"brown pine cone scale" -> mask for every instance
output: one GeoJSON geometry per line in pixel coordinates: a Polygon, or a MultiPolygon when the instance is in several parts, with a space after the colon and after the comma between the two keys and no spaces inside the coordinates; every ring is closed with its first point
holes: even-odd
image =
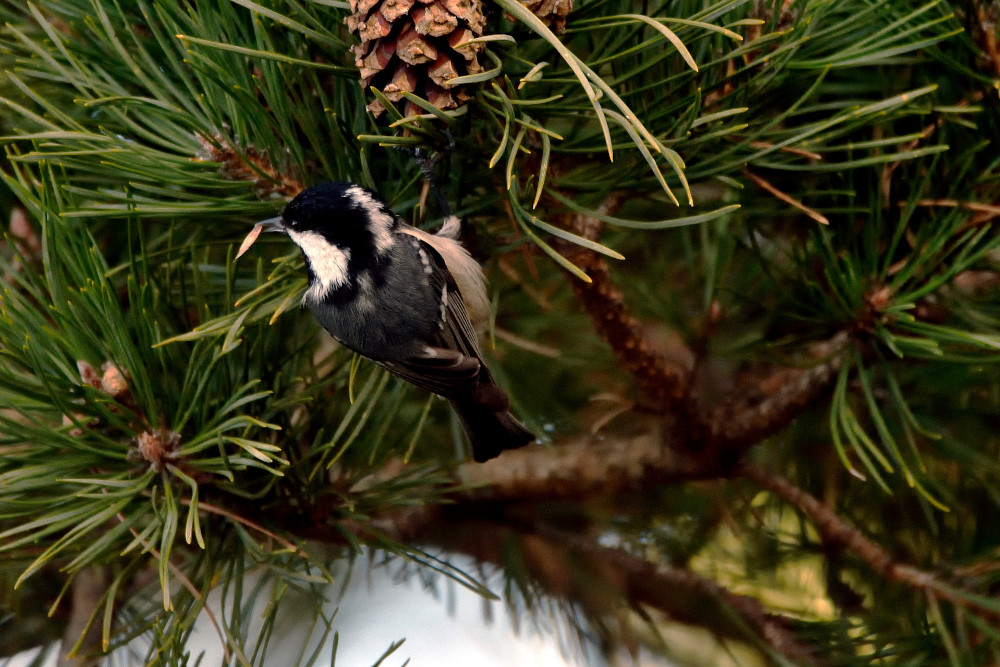
{"type": "MultiPolygon", "coordinates": [[[[373,86],[395,103],[403,98],[403,92],[409,92],[425,98],[438,108],[450,110],[471,97],[469,93],[448,85],[453,78],[483,71],[479,58],[484,45],[467,43],[483,34],[485,23],[481,0],[351,0],[352,14],[346,20],[349,29],[360,41],[352,47],[363,87],[373,86]]],[[[384,110],[376,99],[367,108],[377,116],[384,110]]],[[[421,113],[413,104],[407,104],[406,114],[421,113]]]]}

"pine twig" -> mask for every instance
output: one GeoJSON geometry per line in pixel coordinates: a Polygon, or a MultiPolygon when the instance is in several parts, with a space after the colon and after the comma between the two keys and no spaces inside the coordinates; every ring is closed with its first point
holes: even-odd
{"type": "Polygon", "coordinates": [[[803,369],[777,368],[769,376],[755,383],[753,392],[736,395],[714,410],[708,422],[711,426],[708,446],[725,454],[729,460],[734,460],[748,448],[787,425],[832,384],[842,364],[842,352],[850,340],[849,332],[842,331],[827,340],[813,346],[808,353],[811,358],[825,360],[818,365],[803,369]],[[762,388],[774,387],[770,394],[761,396],[762,388]]]}
{"type": "Polygon", "coordinates": [[[898,560],[829,507],[810,494],[779,475],[752,464],[742,462],[735,471],[738,476],[748,479],[771,492],[797,509],[809,518],[824,544],[829,547],[842,549],[855,555],[870,566],[875,572],[889,579],[963,607],[979,609],[995,622],[1000,621],[996,613],[968,596],[964,596],[957,586],[947,583],[940,574],[918,568],[898,560]]]}
{"type": "Polygon", "coordinates": [[[202,148],[197,158],[204,161],[217,162],[222,163],[221,172],[233,180],[252,182],[261,197],[277,194],[290,199],[306,188],[301,179],[294,175],[283,171],[274,165],[270,157],[253,146],[249,146],[238,149],[219,133],[209,138],[199,136],[202,148]]]}
{"type": "MultiPolygon", "coordinates": [[[[642,392],[662,411],[675,410],[683,417],[685,441],[673,443],[700,452],[701,464],[685,460],[683,468],[693,467],[703,474],[708,470],[730,465],[748,448],[786,425],[830,385],[842,363],[840,352],[849,340],[849,333],[842,332],[810,349],[810,357],[825,359],[823,363],[804,370],[783,368],[777,369],[757,387],[778,386],[770,395],[735,395],[707,416],[690,392],[688,372],[671,364],[655,351],[643,335],[640,324],[627,310],[622,294],[613,284],[607,264],[599,254],[589,250],[567,248],[566,252],[573,252],[572,260],[589,275],[593,282],[573,281],[573,288],[597,329],[634,377],[642,392]]],[[[588,240],[596,240],[604,226],[598,219],[579,214],[571,217],[569,229],[588,240]]],[[[605,214],[615,211],[621,204],[621,196],[612,194],[599,208],[605,214]]],[[[665,464],[671,470],[676,469],[672,457],[665,464]]]]}
{"type": "MultiPolygon", "coordinates": [[[[687,396],[687,372],[671,363],[655,350],[642,331],[639,321],[628,312],[622,293],[614,285],[606,262],[597,252],[566,245],[565,250],[574,254],[571,258],[591,279],[590,283],[574,279],[572,286],[578,298],[590,316],[595,328],[611,347],[624,366],[635,378],[642,392],[661,410],[682,404],[687,396]]],[[[596,241],[604,225],[598,219],[575,213],[569,219],[569,226],[572,232],[589,240],[596,241]]],[[[622,198],[621,193],[612,193],[597,210],[603,214],[611,214],[621,206],[622,198]]]]}
{"type": "Polygon", "coordinates": [[[535,533],[566,550],[591,565],[593,570],[611,577],[616,588],[625,592],[627,599],[653,607],[682,622],[694,623],[718,630],[714,622],[710,627],[705,620],[714,619],[716,623],[730,614],[737,616],[730,631],[737,635],[748,630],[765,640],[770,647],[798,665],[818,665],[819,661],[812,651],[791,632],[784,619],[766,612],[762,604],[754,598],[736,594],[714,582],[688,570],[646,560],[621,549],[604,547],[586,538],[534,520],[532,527],[535,533]]]}
{"type": "Polygon", "coordinates": [[[605,435],[600,439],[588,436],[562,441],[549,449],[535,446],[505,452],[503,457],[485,463],[460,465],[455,473],[461,485],[471,487],[464,495],[482,501],[525,501],[562,499],[615,494],[671,481],[719,476],[718,470],[706,470],[703,458],[694,455],[674,439],[674,429],[669,429],[662,418],[653,418],[627,435],[605,435]]]}

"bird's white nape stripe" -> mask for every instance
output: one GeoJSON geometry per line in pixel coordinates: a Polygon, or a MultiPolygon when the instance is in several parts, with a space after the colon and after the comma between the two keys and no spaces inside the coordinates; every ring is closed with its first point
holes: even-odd
{"type": "Polygon", "coordinates": [[[385,254],[394,244],[393,228],[395,221],[392,213],[386,210],[383,204],[372,196],[369,192],[359,186],[355,185],[346,189],[345,193],[357,209],[363,210],[367,213],[369,221],[369,228],[372,233],[374,246],[378,254],[385,254]]]}
{"type": "Polygon", "coordinates": [[[349,283],[348,265],[350,258],[350,250],[341,248],[331,243],[321,235],[313,231],[299,232],[289,229],[288,233],[293,242],[300,247],[307,258],[314,280],[305,294],[304,299],[318,303],[334,290],[349,283]]]}

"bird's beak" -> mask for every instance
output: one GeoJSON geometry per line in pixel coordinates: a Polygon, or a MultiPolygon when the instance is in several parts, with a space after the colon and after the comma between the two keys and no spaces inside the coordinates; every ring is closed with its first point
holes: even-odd
{"type": "Polygon", "coordinates": [[[281,215],[255,223],[254,228],[255,230],[259,228],[258,235],[261,231],[266,232],[285,232],[286,228],[281,215]]]}
{"type": "Polygon", "coordinates": [[[242,243],[236,256],[236,260],[245,253],[253,244],[261,233],[265,231],[270,232],[286,232],[286,228],[281,215],[273,218],[267,219],[256,223],[242,243]]]}

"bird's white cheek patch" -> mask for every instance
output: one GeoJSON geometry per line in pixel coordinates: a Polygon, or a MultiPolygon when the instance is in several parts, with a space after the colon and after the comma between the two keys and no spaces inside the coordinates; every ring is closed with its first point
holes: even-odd
{"type": "Polygon", "coordinates": [[[304,251],[315,279],[306,292],[305,300],[318,302],[323,300],[330,292],[349,283],[348,268],[350,257],[350,250],[341,248],[332,244],[321,235],[312,231],[302,232],[288,230],[289,237],[304,251]]]}

